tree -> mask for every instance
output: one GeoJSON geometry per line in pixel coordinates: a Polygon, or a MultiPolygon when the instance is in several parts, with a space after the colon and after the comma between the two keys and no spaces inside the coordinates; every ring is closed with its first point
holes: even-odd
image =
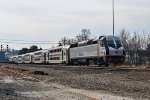
{"type": "Polygon", "coordinates": [[[66,45],[70,44],[69,43],[69,39],[67,37],[63,37],[59,43],[59,46],[66,45]]]}
{"type": "Polygon", "coordinates": [[[79,34],[74,38],[68,39],[67,37],[63,37],[58,44],[58,46],[67,45],[68,45],[78,42],[84,41],[89,39],[91,34],[90,30],[88,29],[82,29],[80,34],[79,34]]]}
{"type": "Polygon", "coordinates": [[[150,51],[148,51],[148,43],[149,44],[150,44],[149,40],[150,41],[149,35],[143,31],[143,33],[139,34],[138,32],[134,32],[134,34],[133,35],[129,35],[133,33],[130,33],[124,29],[122,29],[119,34],[118,36],[120,37],[123,43],[123,45],[126,51],[126,63],[129,64],[144,64],[148,61],[150,62],[150,60],[148,60],[149,58],[148,59],[149,55],[148,55],[149,53],[148,52],[150,52],[150,51]],[[142,35],[143,34],[145,35],[142,35]]]}
{"type": "Polygon", "coordinates": [[[129,49],[128,45],[128,41],[129,37],[130,37],[129,32],[128,32],[124,29],[122,29],[119,34],[120,39],[121,38],[123,45],[127,51],[129,49]]]}
{"type": "Polygon", "coordinates": [[[131,52],[130,51],[129,39],[130,35],[129,32],[124,29],[122,29],[119,33],[118,35],[122,41],[124,47],[127,55],[127,61],[126,59],[127,62],[125,63],[131,63],[129,62],[130,60],[130,56],[129,56],[131,52]]]}
{"type": "Polygon", "coordinates": [[[58,46],[62,46],[62,44],[59,40],[58,46]]]}
{"type": "Polygon", "coordinates": [[[37,51],[40,50],[42,50],[41,46],[38,50],[38,47],[34,45],[32,46],[28,49],[29,48],[23,48],[19,51],[18,55],[24,54],[37,51]]]}
{"type": "Polygon", "coordinates": [[[37,51],[39,50],[37,46],[34,45],[30,47],[28,51],[28,52],[32,52],[37,51]]]}
{"type": "Polygon", "coordinates": [[[82,35],[80,34],[79,33],[76,37],[76,41],[79,42],[84,41],[82,39],[82,35]]]}
{"type": "Polygon", "coordinates": [[[146,55],[148,59],[149,65],[150,63],[150,44],[147,45],[146,55]]]}
{"type": "Polygon", "coordinates": [[[79,42],[87,40],[90,38],[91,33],[89,29],[82,29],[81,32],[81,34],[77,35],[76,38],[77,42],[79,42]]]}
{"type": "Polygon", "coordinates": [[[28,52],[28,48],[23,48],[19,51],[18,55],[24,54],[28,52]]]}
{"type": "Polygon", "coordinates": [[[81,31],[82,35],[81,33],[82,39],[83,40],[88,40],[91,34],[90,30],[88,29],[82,29],[81,31]]]}
{"type": "Polygon", "coordinates": [[[39,50],[43,50],[40,46],[39,50]]]}

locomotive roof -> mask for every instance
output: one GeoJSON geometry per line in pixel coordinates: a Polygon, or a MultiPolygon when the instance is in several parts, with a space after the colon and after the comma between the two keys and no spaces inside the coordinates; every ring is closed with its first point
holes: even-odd
{"type": "Polygon", "coordinates": [[[114,39],[119,39],[119,37],[115,36],[106,36],[107,39],[116,38],[114,39]]]}
{"type": "Polygon", "coordinates": [[[58,49],[65,48],[69,48],[70,45],[66,45],[64,46],[60,46],[47,49],[48,50],[58,49]]]}

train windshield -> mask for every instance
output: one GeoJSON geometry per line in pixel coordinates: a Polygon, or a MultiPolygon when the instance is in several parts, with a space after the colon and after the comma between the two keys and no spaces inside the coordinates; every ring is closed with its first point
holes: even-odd
{"type": "Polygon", "coordinates": [[[107,38],[107,44],[110,48],[111,47],[115,48],[115,44],[113,38],[109,38],[108,40],[107,38]]]}
{"type": "Polygon", "coordinates": [[[107,40],[107,45],[110,47],[114,48],[118,48],[122,47],[122,44],[119,38],[117,37],[112,36],[108,36],[106,40],[107,40]]]}
{"type": "Polygon", "coordinates": [[[117,48],[118,48],[122,47],[122,43],[121,43],[120,39],[115,39],[116,44],[117,48]]]}

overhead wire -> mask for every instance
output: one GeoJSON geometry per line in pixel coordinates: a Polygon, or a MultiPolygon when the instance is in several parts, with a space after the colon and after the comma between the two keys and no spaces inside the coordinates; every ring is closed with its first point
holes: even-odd
{"type": "Polygon", "coordinates": [[[14,40],[4,39],[0,39],[0,43],[5,43],[18,44],[59,44],[57,42],[51,41],[35,41],[21,40],[14,40]]]}

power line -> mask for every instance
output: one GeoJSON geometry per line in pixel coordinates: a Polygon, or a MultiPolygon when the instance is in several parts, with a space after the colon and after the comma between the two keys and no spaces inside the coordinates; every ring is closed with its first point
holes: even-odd
{"type": "Polygon", "coordinates": [[[14,40],[4,39],[0,39],[1,44],[2,43],[6,43],[17,44],[59,44],[57,42],[51,41],[35,41],[21,40],[14,40]]]}
{"type": "Polygon", "coordinates": [[[5,43],[9,44],[7,43],[12,44],[59,44],[57,43],[51,43],[53,42],[49,43],[40,43],[38,42],[34,43],[36,42],[32,43],[34,42],[31,43],[27,42],[29,43],[25,42],[19,42],[21,43],[13,42],[6,42],[0,41],[1,43],[5,43]]]}
{"type": "Polygon", "coordinates": [[[53,41],[45,41],[39,40],[35,41],[23,40],[16,40],[18,39],[14,40],[4,39],[0,39],[0,40],[9,41],[21,42],[19,41],[23,42],[21,41],[26,42],[55,42],[53,41]]]}

